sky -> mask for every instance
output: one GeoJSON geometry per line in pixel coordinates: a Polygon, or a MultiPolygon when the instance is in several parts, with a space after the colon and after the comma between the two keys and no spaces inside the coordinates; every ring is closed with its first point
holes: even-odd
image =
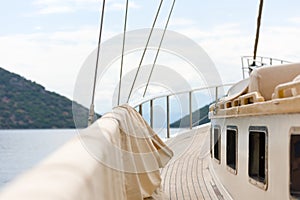
{"type": "MultiPolygon", "coordinates": [[[[98,0],[12,0],[8,1],[0,0],[0,67],[12,72],[19,74],[46,87],[48,91],[53,91],[72,99],[76,80],[81,67],[85,60],[96,47],[98,42],[100,12],[102,2],[98,0]]],[[[194,0],[176,0],[174,11],[170,23],[169,29],[185,35],[199,44],[207,53],[215,64],[221,76],[223,84],[235,82],[242,78],[241,63],[240,57],[246,55],[252,55],[254,43],[259,1],[250,0],[212,0],[208,1],[194,0]]],[[[273,57],[294,62],[300,61],[300,0],[281,1],[277,0],[265,0],[262,20],[261,35],[258,50],[258,55],[273,57]]],[[[128,30],[132,30],[144,28],[150,28],[159,2],[158,0],[129,0],[128,30]]],[[[122,33],[125,0],[107,0],[106,10],[103,31],[103,42],[118,34],[122,33]]],[[[171,0],[165,0],[163,5],[162,12],[158,20],[157,27],[162,28],[169,8],[172,2],[171,0]]]]}

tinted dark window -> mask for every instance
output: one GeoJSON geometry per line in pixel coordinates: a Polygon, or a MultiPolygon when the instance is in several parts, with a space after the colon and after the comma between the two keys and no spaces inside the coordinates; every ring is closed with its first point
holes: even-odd
{"type": "Polygon", "coordinates": [[[299,198],[300,196],[300,135],[293,135],[291,136],[290,155],[290,191],[291,195],[299,198]]]}
{"type": "Polygon", "coordinates": [[[212,134],[213,136],[213,131],[212,130],[214,129],[210,128],[210,154],[212,159],[213,155],[212,148],[213,144],[212,146],[213,141],[213,137],[212,134]]]}
{"type": "Polygon", "coordinates": [[[255,130],[250,130],[249,137],[249,161],[248,170],[249,176],[257,181],[261,182],[265,184],[266,182],[266,133],[265,131],[255,130]]]}
{"type": "Polygon", "coordinates": [[[237,151],[237,128],[235,127],[228,127],[227,129],[227,133],[226,142],[227,140],[226,149],[226,164],[231,168],[235,170],[236,170],[236,163],[237,157],[236,159],[237,151]]]}
{"type": "Polygon", "coordinates": [[[220,129],[215,127],[214,130],[214,158],[220,161],[221,147],[221,138],[220,129]]]}

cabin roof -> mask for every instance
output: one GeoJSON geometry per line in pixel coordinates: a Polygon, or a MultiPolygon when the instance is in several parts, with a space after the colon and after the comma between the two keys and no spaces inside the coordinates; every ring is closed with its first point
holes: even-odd
{"type": "Polygon", "coordinates": [[[266,67],[257,68],[252,71],[249,78],[239,82],[230,89],[227,96],[221,99],[211,106],[210,105],[211,118],[215,117],[226,116],[226,117],[244,115],[242,116],[251,115],[263,115],[270,114],[293,113],[300,113],[300,70],[300,63],[296,63],[294,64],[288,64],[266,67]]]}

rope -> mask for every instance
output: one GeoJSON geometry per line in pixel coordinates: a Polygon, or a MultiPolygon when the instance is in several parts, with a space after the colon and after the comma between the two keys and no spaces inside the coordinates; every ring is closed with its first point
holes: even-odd
{"type": "Polygon", "coordinates": [[[150,41],[150,39],[152,35],[156,22],[162,6],[163,0],[161,0],[160,3],[160,4],[155,17],[151,30],[147,40],[147,42],[142,55],[137,71],[135,75],[133,83],[128,96],[127,103],[128,103],[132,93],[135,83],[141,67],[144,57],[150,41]]]}
{"type": "Polygon", "coordinates": [[[154,62],[152,66],[150,74],[147,81],[145,89],[143,95],[144,98],[145,96],[145,95],[147,91],[149,84],[151,78],[154,70],[154,68],[156,64],[160,50],[164,39],[167,28],[171,17],[171,15],[173,11],[175,3],[176,0],[173,0],[173,3],[170,11],[169,14],[164,30],[159,46],[155,57],[154,62]]]}
{"type": "Polygon", "coordinates": [[[257,26],[256,35],[254,49],[253,64],[251,65],[255,66],[255,62],[256,58],[258,45],[260,32],[261,20],[262,16],[263,4],[263,0],[260,0],[259,11],[257,21],[257,26]]]}
{"type": "Polygon", "coordinates": [[[97,55],[95,71],[94,78],[93,87],[92,100],[89,113],[88,121],[88,125],[91,125],[93,123],[94,117],[94,103],[95,93],[97,77],[98,66],[99,60],[100,48],[102,33],[104,17],[105,5],[105,0],[103,0],[102,6],[102,10],[100,26],[99,37],[98,44],[97,55]]]}
{"type": "Polygon", "coordinates": [[[125,17],[124,27],[123,40],[122,53],[121,62],[120,75],[119,84],[118,99],[118,106],[120,103],[120,98],[121,88],[121,84],[123,69],[124,56],[125,44],[126,34],[127,24],[128,8],[128,0],[126,0],[126,4],[125,17]]]}

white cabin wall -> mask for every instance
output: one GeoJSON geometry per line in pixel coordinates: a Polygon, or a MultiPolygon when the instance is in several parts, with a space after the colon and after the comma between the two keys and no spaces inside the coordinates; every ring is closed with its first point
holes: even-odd
{"type": "Polygon", "coordinates": [[[300,127],[300,114],[292,114],[288,115],[283,115],[261,116],[249,117],[229,118],[225,120],[223,119],[212,119],[212,128],[216,125],[221,126],[221,162],[220,166],[213,158],[212,163],[213,169],[221,182],[233,199],[276,199],[280,200],[285,199],[289,199],[289,159],[290,127],[300,127]],[[267,176],[268,182],[268,186],[266,191],[250,183],[248,173],[248,159],[249,137],[249,126],[265,126],[268,130],[267,145],[268,143],[268,172],[267,176]],[[238,150],[237,175],[234,174],[227,170],[226,161],[226,127],[229,125],[238,127],[238,150]]]}

